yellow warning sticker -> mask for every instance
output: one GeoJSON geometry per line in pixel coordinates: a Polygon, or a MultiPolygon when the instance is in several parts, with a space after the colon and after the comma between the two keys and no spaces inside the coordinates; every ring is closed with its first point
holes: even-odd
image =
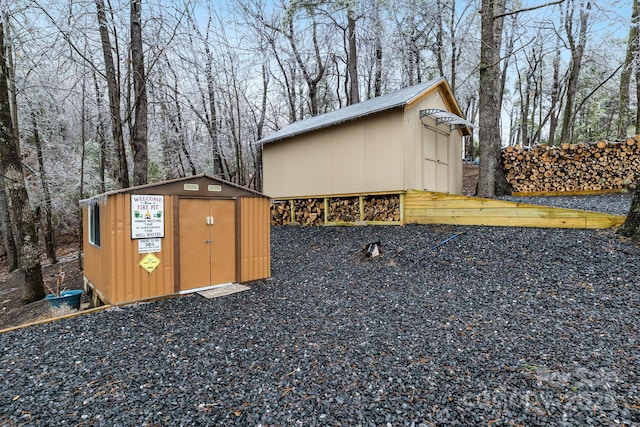
{"type": "Polygon", "coordinates": [[[152,273],[159,265],[161,261],[159,258],[152,253],[148,253],[147,255],[143,257],[141,261],[139,263],[140,266],[145,269],[148,273],[152,273]]]}

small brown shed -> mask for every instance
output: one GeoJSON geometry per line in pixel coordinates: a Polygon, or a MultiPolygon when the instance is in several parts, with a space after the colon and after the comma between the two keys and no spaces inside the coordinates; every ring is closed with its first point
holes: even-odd
{"type": "Polygon", "coordinates": [[[270,257],[269,198],[262,194],[226,181],[205,174],[107,192],[82,201],[84,240],[84,281],[104,303],[117,304],[172,294],[192,292],[217,285],[236,282],[243,283],[270,277],[270,257]]]}

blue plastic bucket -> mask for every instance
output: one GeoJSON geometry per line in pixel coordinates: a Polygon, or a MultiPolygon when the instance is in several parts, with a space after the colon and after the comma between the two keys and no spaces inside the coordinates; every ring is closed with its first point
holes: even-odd
{"type": "Polygon", "coordinates": [[[67,291],[62,291],[60,297],[52,294],[46,296],[45,298],[49,303],[53,307],[57,308],[64,304],[68,305],[70,307],[75,309],[79,309],[80,307],[81,296],[84,290],[65,290],[67,291]]]}

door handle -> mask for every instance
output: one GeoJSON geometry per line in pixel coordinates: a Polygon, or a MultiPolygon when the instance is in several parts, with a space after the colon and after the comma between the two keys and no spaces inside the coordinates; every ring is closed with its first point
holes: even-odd
{"type": "Polygon", "coordinates": [[[212,216],[207,216],[206,219],[206,224],[209,225],[213,225],[214,223],[214,217],[212,216]]]}
{"type": "Polygon", "coordinates": [[[206,240],[205,243],[212,243],[212,240],[206,240]]]}

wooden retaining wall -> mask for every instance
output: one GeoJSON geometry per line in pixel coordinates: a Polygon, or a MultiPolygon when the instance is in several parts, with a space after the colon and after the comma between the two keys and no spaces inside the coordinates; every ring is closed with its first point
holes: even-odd
{"type": "Polygon", "coordinates": [[[586,211],[549,207],[497,200],[432,192],[412,191],[407,191],[404,198],[404,223],[429,224],[444,224],[490,226],[536,227],[547,228],[571,228],[600,229],[609,228],[620,225],[624,222],[625,216],[606,214],[586,211]]]}
{"type": "Polygon", "coordinates": [[[413,190],[402,193],[385,194],[347,195],[276,200],[271,206],[271,225],[295,224],[304,225],[384,225],[423,224],[438,224],[556,228],[606,229],[620,225],[626,220],[624,216],[577,210],[550,207],[498,200],[413,190]]]}

